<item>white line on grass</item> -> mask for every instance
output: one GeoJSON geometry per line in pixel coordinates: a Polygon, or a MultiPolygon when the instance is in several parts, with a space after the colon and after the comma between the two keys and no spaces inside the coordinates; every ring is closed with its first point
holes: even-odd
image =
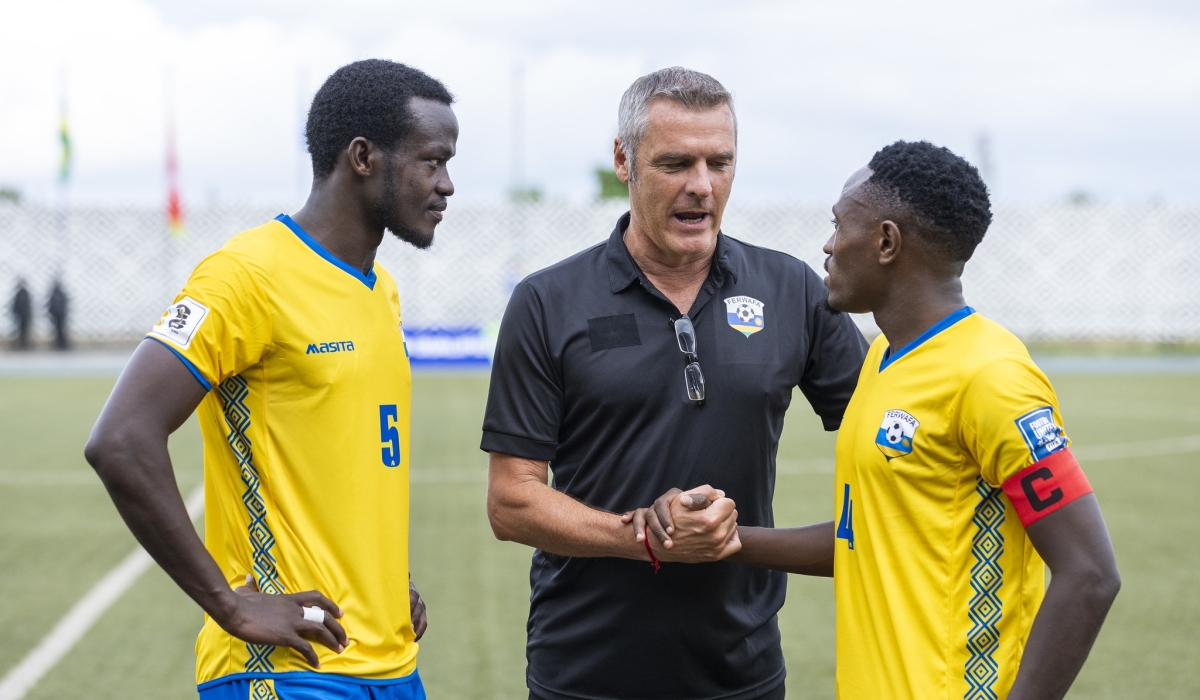
{"type": "MultiPolygon", "coordinates": [[[[0,680],[0,700],[21,700],[37,683],[84,635],[98,619],[154,562],[143,548],[139,546],[92,587],[57,624],[46,637],[0,680]]],[[[189,495],[186,502],[189,516],[194,520],[202,512],[204,497],[202,485],[189,495]]]]}

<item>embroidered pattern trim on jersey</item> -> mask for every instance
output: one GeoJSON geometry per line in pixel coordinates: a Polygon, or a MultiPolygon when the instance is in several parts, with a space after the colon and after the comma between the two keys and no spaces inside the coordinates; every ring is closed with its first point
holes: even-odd
{"type": "MultiPolygon", "coordinates": [[[[225,420],[230,430],[227,439],[238,461],[241,479],[245,487],[242,498],[250,517],[248,528],[255,580],[261,592],[273,595],[287,593],[280,581],[275,560],[271,551],[275,542],[266,520],[266,508],[259,492],[260,480],[253,459],[252,445],[247,435],[251,422],[250,410],[245,402],[249,392],[247,380],[240,376],[234,376],[221,383],[217,389],[222,401],[225,420]]],[[[270,656],[276,647],[247,643],[248,656],[246,672],[272,672],[274,668],[270,656]]],[[[275,697],[272,689],[271,695],[263,697],[275,697]]]]}
{"type": "Polygon", "coordinates": [[[251,679],[249,689],[250,689],[249,696],[250,700],[279,700],[274,688],[274,681],[271,679],[251,679]]]}
{"type": "Polygon", "coordinates": [[[965,668],[965,677],[968,687],[964,700],[997,700],[995,688],[998,678],[998,665],[994,657],[1000,645],[998,626],[1002,613],[1002,604],[998,594],[1003,583],[1003,571],[999,561],[1004,549],[1004,538],[1000,528],[1005,519],[1005,503],[1001,497],[1002,489],[994,488],[979,477],[976,490],[981,499],[971,520],[975,531],[972,538],[971,554],[974,561],[970,571],[970,584],[973,592],[968,605],[968,614],[971,624],[967,638],[968,658],[965,668]]]}

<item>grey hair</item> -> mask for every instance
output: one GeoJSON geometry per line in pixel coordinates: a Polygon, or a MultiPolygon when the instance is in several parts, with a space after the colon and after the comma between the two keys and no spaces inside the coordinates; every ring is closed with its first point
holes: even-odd
{"type": "Polygon", "coordinates": [[[737,123],[732,94],[716,79],[706,74],[677,66],[659,70],[639,78],[625,91],[620,102],[618,113],[618,136],[629,167],[629,180],[636,183],[635,166],[636,153],[647,129],[650,104],[659,99],[665,99],[691,110],[702,111],[726,105],[734,119],[734,132],[736,144],[737,123]]]}

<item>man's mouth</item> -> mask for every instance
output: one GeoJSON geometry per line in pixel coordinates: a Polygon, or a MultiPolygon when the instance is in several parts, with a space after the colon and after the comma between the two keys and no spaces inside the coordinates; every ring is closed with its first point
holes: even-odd
{"type": "Polygon", "coordinates": [[[707,213],[698,211],[689,211],[685,212],[680,212],[673,215],[676,220],[685,225],[692,226],[705,223],[709,215],[707,213]]]}
{"type": "Polygon", "coordinates": [[[444,212],[447,208],[447,204],[443,202],[438,204],[431,205],[428,209],[435,219],[439,221],[443,220],[444,212]]]}

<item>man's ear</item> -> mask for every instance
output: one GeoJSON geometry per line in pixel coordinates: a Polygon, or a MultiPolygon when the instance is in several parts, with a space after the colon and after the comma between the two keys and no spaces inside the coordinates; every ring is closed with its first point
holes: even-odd
{"type": "Polygon", "coordinates": [[[614,168],[617,178],[625,184],[629,184],[629,162],[622,146],[622,142],[619,137],[614,140],[614,168]]]}
{"type": "Polygon", "coordinates": [[[370,177],[373,171],[373,165],[370,158],[376,149],[371,142],[363,137],[356,137],[349,144],[345,152],[348,158],[351,170],[361,177],[370,177]]]}
{"type": "Polygon", "coordinates": [[[877,240],[879,248],[879,256],[878,260],[880,265],[890,265],[898,258],[902,245],[902,234],[898,225],[891,220],[884,220],[877,230],[877,240]]]}

